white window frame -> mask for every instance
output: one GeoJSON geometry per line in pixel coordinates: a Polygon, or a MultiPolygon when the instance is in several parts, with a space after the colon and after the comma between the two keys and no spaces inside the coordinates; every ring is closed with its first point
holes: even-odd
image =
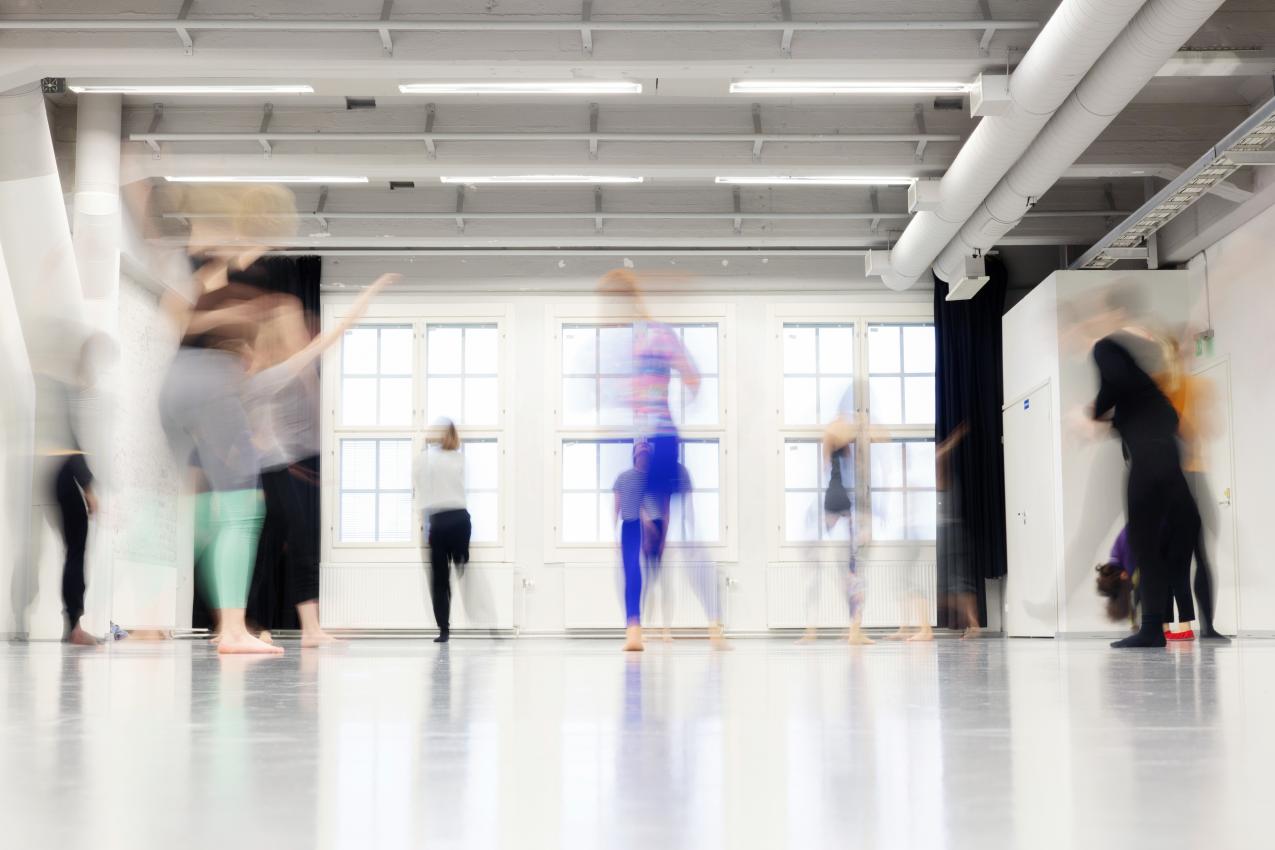
{"type": "MultiPolygon", "coordinates": [[[[775,519],[770,528],[771,559],[778,562],[800,562],[812,559],[827,563],[844,561],[846,542],[837,540],[788,541],[786,531],[784,448],[789,439],[821,439],[825,426],[787,425],[783,417],[784,395],[783,332],[785,324],[854,324],[854,391],[856,411],[867,412],[869,374],[867,328],[874,323],[934,324],[933,311],[929,301],[901,302],[873,302],[864,300],[828,303],[802,302],[772,304],[767,310],[768,361],[774,365],[768,382],[774,450],[771,454],[768,475],[770,516],[775,519]]],[[[869,439],[865,436],[857,439],[855,454],[855,501],[867,523],[868,538],[859,555],[867,560],[895,560],[921,546],[923,559],[933,559],[935,540],[876,541],[871,539],[870,452],[869,439]]],[[[896,439],[934,437],[934,426],[882,426],[896,439]]]]}
{"type": "MultiPolygon", "coordinates": [[[[562,329],[564,325],[626,323],[639,320],[628,305],[614,299],[564,302],[552,305],[546,315],[546,398],[553,403],[547,419],[546,460],[551,467],[545,476],[545,504],[553,511],[545,530],[545,561],[553,563],[615,563],[616,543],[569,543],[561,541],[562,493],[562,443],[571,440],[596,440],[621,437],[631,439],[634,433],[601,426],[570,426],[563,424],[562,371],[562,329]]],[[[670,324],[718,324],[718,425],[679,427],[679,434],[686,440],[716,439],[719,447],[719,528],[717,541],[694,545],[721,563],[737,560],[736,531],[735,456],[736,413],[731,404],[735,390],[734,305],[726,303],[691,303],[672,299],[654,298],[647,301],[647,307],[656,320],[670,324]]],[[[669,541],[668,552],[673,560],[686,545],[669,541]]]]}
{"type": "MultiPolygon", "coordinates": [[[[413,464],[429,438],[436,437],[426,420],[427,327],[431,325],[496,325],[499,343],[497,390],[499,417],[495,425],[476,427],[457,426],[462,440],[496,439],[499,447],[499,534],[497,542],[471,544],[472,563],[511,563],[515,540],[511,512],[513,500],[513,473],[509,442],[514,426],[510,392],[515,383],[512,332],[513,305],[506,303],[435,302],[420,293],[386,295],[374,302],[356,326],[411,325],[413,329],[412,417],[410,426],[345,426],[341,424],[341,344],[335,345],[323,355],[321,386],[321,550],[323,563],[346,564],[371,563],[422,563],[422,544],[418,505],[414,503],[410,540],[395,542],[344,542],[339,539],[340,440],[345,439],[384,439],[397,437],[410,439],[413,464]]],[[[331,328],[345,316],[358,294],[325,293],[321,311],[323,328],[331,328]]]]}

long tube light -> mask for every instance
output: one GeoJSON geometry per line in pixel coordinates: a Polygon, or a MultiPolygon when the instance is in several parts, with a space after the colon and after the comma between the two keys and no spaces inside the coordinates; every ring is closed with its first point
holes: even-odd
{"type": "Polygon", "coordinates": [[[914,94],[958,95],[967,93],[972,87],[968,83],[952,81],[900,81],[878,80],[802,80],[761,79],[732,81],[729,90],[731,94],[774,94],[778,95],[853,94],[871,95],[914,94]]]}
{"type": "Polygon", "coordinates": [[[559,81],[505,82],[442,82],[399,84],[399,91],[404,94],[498,94],[521,95],[582,94],[637,94],[643,91],[643,83],[624,80],[564,80],[559,81]]]}
{"type": "Polygon", "coordinates": [[[364,176],[280,175],[244,175],[232,176],[210,175],[176,175],[163,178],[168,182],[183,183],[268,183],[291,184],[367,184],[370,178],[364,176]]]}
{"type": "Polygon", "coordinates": [[[512,175],[446,176],[440,176],[441,183],[456,184],[635,184],[644,182],[643,176],[613,175],[551,174],[518,174],[512,175]]]}
{"type": "Polygon", "coordinates": [[[902,176],[842,175],[830,174],[828,175],[766,175],[716,176],[714,182],[718,184],[747,185],[818,185],[877,186],[908,186],[915,182],[915,178],[902,176]]]}
{"type": "Polygon", "coordinates": [[[314,92],[312,86],[305,84],[222,84],[208,85],[190,84],[168,85],[136,84],[69,84],[69,89],[74,93],[133,94],[160,95],[165,94],[175,95],[266,94],[310,94],[314,92]]]}

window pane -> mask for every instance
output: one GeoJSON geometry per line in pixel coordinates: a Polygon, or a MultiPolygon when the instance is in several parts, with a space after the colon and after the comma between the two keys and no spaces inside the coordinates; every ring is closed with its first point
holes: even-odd
{"type": "Polygon", "coordinates": [[[904,487],[904,481],[902,459],[902,444],[891,442],[873,442],[870,447],[870,480],[872,488],[887,487],[904,487]]]}
{"type": "Polygon", "coordinates": [[[930,377],[908,377],[904,379],[905,395],[905,423],[910,424],[926,424],[935,422],[935,379],[930,377]]]}
{"type": "Polygon", "coordinates": [[[473,493],[466,496],[472,524],[471,541],[489,543],[499,541],[499,502],[497,493],[473,493]]]}
{"type": "Polygon", "coordinates": [[[815,441],[787,442],[785,448],[785,488],[814,490],[820,487],[819,475],[820,471],[820,445],[815,441]]]}
{"type": "Polygon", "coordinates": [[[480,377],[482,378],[465,378],[463,422],[468,425],[487,425],[494,424],[499,421],[498,396],[498,382],[496,378],[480,377]]]}
{"type": "Polygon", "coordinates": [[[564,542],[594,542],[597,537],[597,496],[592,493],[564,493],[562,497],[563,502],[562,535],[564,542]]]}
{"type": "Polygon", "coordinates": [[[462,372],[462,329],[457,327],[429,326],[428,331],[427,360],[427,370],[429,374],[444,374],[457,375],[462,372]]]}
{"type": "Polygon", "coordinates": [[[903,492],[878,492],[872,492],[872,538],[879,541],[903,540],[905,532],[904,497],[903,492]]]}
{"type": "Polygon", "coordinates": [[[911,372],[931,373],[935,371],[935,335],[933,326],[905,326],[903,330],[904,371],[911,372]]]}
{"type": "Polygon", "coordinates": [[[498,360],[499,340],[497,328],[465,328],[465,373],[470,374],[482,374],[493,375],[498,372],[498,360]]]}
{"type": "Polygon", "coordinates": [[[816,330],[810,327],[784,326],[783,335],[783,369],[786,374],[812,374],[816,372],[816,330]]]}
{"type": "Polygon", "coordinates": [[[906,482],[908,487],[935,488],[935,446],[933,442],[909,442],[904,444],[906,455],[906,482]]]}
{"type": "Polygon", "coordinates": [[[931,540],[936,538],[936,495],[934,491],[921,491],[907,493],[908,518],[907,527],[907,539],[931,540]]]}
{"type": "Polygon", "coordinates": [[[378,425],[410,425],[412,416],[412,378],[383,378],[380,382],[379,412],[378,425]]]}
{"type": "Polygon", "coordinates": [[[563,423],[569,425],[597,425],[598,414],[597,403],[597,386],[594,378],[563,378],[563,423]]]}
{"type": "Polygon", "coordinates": [[[411,480],[412,465],[411,454],[411,444],[409,440],[384,440],[379,442],[380,467],[379,490],[410,490],[412,485],[411,480]]]}
{"type": "Polygon", "coordinates": [[[598,484],[597,451],[596,444],[585,442],[568,442],[563,444],[563,489],[568,490],[597,490],[598,484]]]}
{"type": "Polygon", "coordinates": [[[684,508],[684,501],[682,497],[676,496],[670,501],[669,512],[670,517],[669,530],[666,538],[667,542],[680,543],[694,538],[688,537],[688,533],[695,533],[687,525],[693,525],[693,512],[687,512],[684,508]]]}
{"type": "Polygon", "coordinates": [[[820,531],[822,539],[830,541],[848,541],[850,538],[850,521],[849,517],[837,517],[831,530],[826,525],[826,514],[820,526],[820,531]]]}
{"type": "Polygon", "coordinates": [[[719,469],[719,447],[717,442],[700,441],[683,443],[683,463],[687,470],[695,487],[701,490],[714,490],[720,488],[719,469]]]}
{"type": "Polygon", "coordinates": [[[496,490],[499,484],[499,455],[498,444],[493,441],[468,441],[463,444],[465,464],[465,489],[496,490]]]}
{"type": "Polygon", "coordinates": [[[785,494],[785,538],[790,541],[813,541],[818,539],[818,523],[822,518],[822,512],[818,507],[818,495],[813,492],[790,492],[785,494]]]}
{"type": "Polygon", "coordinates": [[[604,378],[600,379],[599,417],[598,424],[607,427],[626,427],[632,423],[632,408],[630,404],[631,377],[618,377],[616,378],[604,378]]]}
{"type": "Polygon", "coordinates": [[[869,350],[869,366],[870,374],[883,373],[900,373],[900,338],[898,326],[878,325],[871,325],[868,332],[869,350]]]}
{"type": "Polygon", "coordinates": [[[844,413],[849,417],[853,412],[854,403],[851,379],[846,377],[819,378],[820,415],[818,421],[822,424],[826,424],[832,421],[840,413],[844,413]],[[842,410],[843,396],[845,411],[842,410]]]}
{"type": "Polygon", "coordinates": [[[714,374],[718,372],[718,330],[716,326],[709,327],[687,327],[683,329],[683,343],[697,369],[703,374],[714,374]]]}
{"type": "Polygon", "coordinates": [[[616,522],[614,506],[614,493],[600,493],[597,498],[598,530],[597,540],[601,542],[614,542],[616,538],[616,522]]]}
{"type": "Polygon", "coordinates": [[[853,370],[853,332],[851,327],[819,327],[818,335],[819,371],[824,374],[829,373],[850,374],[853,370]]]}
{"type": "Polygon", "coordinates": [[[689,425],[712,425],[717,423],[719,419],[718,379],[714,377],[703,378],[698,392],[694,399],[688,399],[685,406],[685,413],[680,424],[689,425]]]}
{"type": "Polygon", "coordinates": [[[564,327],[562,331],[563,350],[562,357],[562,366],[563,374],[594,374],[597,367],[596,332],[595,328],[580,328],[564,327]]]}
{"type": "Polygon", "coordinates": [[[598,330],[599,337],[600,355],[599,369],[601,374],[616,375],[629,375],[632,371],[632,359],[633,339],[631,326],[618,326],[616,327],[603,327],[598,330]]]}
{"type": "Polygon", "coordinates": [[[404,328],[381,328],[380,333],[380,373],[387,374],[409,375],[413,373],[413,330],[409,327],[404,328]]]}
{"type": "Polygon", "coordinates": [[[345,490],[372,490],[376,488],[376,442],[372,440],[341,440],[341,474],[340,489],[345,490]]]}
{"type": "Polygon", "coordinates": [[[695,492],[690,496],[693,513],[688,519],[687,526],[690,532],[689,539],[699,542],[716,542],[720,536],[720,493],[716,491],[709,492],[695,492]]]}
{"type": "Polygon", "coordinates": [[[376,498],[374,494],[352,494],[346,493],[341,495],[340,504],[340,539],[344,542],[373,542],[375,538],[375,522],[376,498]]]}
{"type": "Polygon", "coordinates": [[[804,377],[795,378],[789,377],[784,379],[784,420],[786,424],[813,424],[819,421],[816,408],[816,379],[804,377]]]}
{"type": "Polygon", "coordinates": [[[446,418],[455,421],[462,421],[462,378],[429,378],[427,382],[427,424],[433,426],[441,419],[446,418]]]}
{"type": "Polygon", "coordinates": [[[344,378],[342,382],[342,423],[348,425],[367,425],[376,424],[377,408],[377,378],[344,378]]]}
{"type": "Polygon", "coordinates": [[[632,468],[632,443],[626,441],[604,442],[597,445],[600,456],[600,464],[597,485],[599,490],[611,491],[618,476],[625,471],[632,468]]]}
{"type": "Polygon", "coordinates": [[[870,377],[869,382],[869,395],[870,415],[872,423],[881,423],[894,424],[901,423],[903,417],[900,379],[891,377],[870,377]]]}
{"type": "Polygon", "coordinates": [[[345,374],[375,374],[377,370],[377,328],[353,328],[346,331],[343,338],[342,353],[342,369],[345,374]]]}
{"type": "Polygon", "coordinates": [[[411,493],[382,493],[379,497],[379,531],[378,540],[382,542],[401,542],[411,540],[412,502],[411,493]]]}

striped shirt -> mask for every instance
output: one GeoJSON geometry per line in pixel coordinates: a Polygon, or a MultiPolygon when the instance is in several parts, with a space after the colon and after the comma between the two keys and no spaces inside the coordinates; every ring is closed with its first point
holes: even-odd
{"type": "Polygon", "coordinates": [[[666,324],[655,322],[639,322],[634,325],[634,360],[633,403],[636,426],[642,434],[663,434],[676,433],[669,403],[669,387],[673,362],[683,357],[690,359],[674,330],[666,324]]]}
{"type": "Polygon", "coordinates": [[[618,498],[620,519],[624,521],[635,521],[640,519],[643,495],[645,490],[645,474],[636,468],[630,468],[618,476],[613,487],[613,491],[618,498]]]}

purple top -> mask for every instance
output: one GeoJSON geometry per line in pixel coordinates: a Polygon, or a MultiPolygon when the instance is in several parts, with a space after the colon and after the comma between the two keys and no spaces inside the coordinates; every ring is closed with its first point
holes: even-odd
{"type": "Polygon", "coordinates": [[[1112,547],[1109,558],[1109,562],[1120,566],[1124,573],[1131,576],[1135,568],[1134,562],[1127,538],[1128,534],[1127,527],[1121,529],[1112,547]]]}

